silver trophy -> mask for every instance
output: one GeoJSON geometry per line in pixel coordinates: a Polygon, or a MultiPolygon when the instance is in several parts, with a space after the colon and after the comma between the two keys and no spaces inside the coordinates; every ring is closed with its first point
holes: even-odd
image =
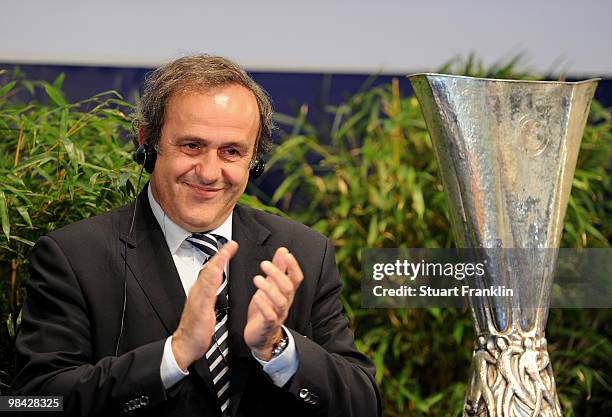
{"type": "Polygon", "coordinates": [[[545,332],[550,293],[565,214],[582,136],[597,80],[569,83],[485,79],[435,74],[418,74],[409,77],[423,112],[434,146],[450,214],[453,232],[458,247],[479,249],[487,258],[487,278],[477,285],[506,284],[519,290],[513,298],[491,296],[469,298],[476,334],[476,342],[463,416],[511,417],[562,416],[546,345],[545,332]]]}

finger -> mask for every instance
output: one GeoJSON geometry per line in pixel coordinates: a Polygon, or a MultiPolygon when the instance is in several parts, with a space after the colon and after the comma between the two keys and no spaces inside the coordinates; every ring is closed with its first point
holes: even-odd
{"type": "Polygon", "coordinates": [[[258,289],[264,292],[273,305],[276,311],[280,316],[284,316],[289,306],[289,299],[281,293],[277,286],[272,282],[268,279],[264,279],[263,277],[258,275],[259,276],[254,277],[254,283],[258,289]]]}
{"type": "Polygon", "coordinates": [[[259,291],[252,297],[255,302],[256,306],[260,311],[265,321],[269,323],[274,323],[278,320],[278,316],[267,296],[263,292],[259,291]]]}
{"type": "Polygon", "coordinates": [[[214,303],[216,299],[216,292],[222,282],[223,273],[223,269],[213,265],[209,266],[201,270],[198,276],[198,279],[191,291],[201,291],[203,296],[214,303]]]}
{"type": "Polygon", "coordinates": [[[286,273],[287,264],[284,258],[289,253],[288,249],[284,247],[279,247],[276,251],[274,256],[272,260],[272,263],[278,267],[283,273],[286,273]]]}
{"type": "Polygon", "coordinates": [[[238,249],[238,243],[234,241],[230,241],[219,249],[218,253],[216,254],[206,263],[205,268],[210,267],[217,267],[223,269],[227,263],[236,253],[238,249]]]}
{"type": "Polygon", "coordinates": [[[212,300],[216,300],[216,294],[217,290],[221,284],[223,277],[223,273],[225,266],[237,251],[238,245],[236,242],[232,241],[220,248],[219,252],[210,259],[199,273],[197,282],[201,282],[200,286],[204,296],[212,300]]]}
{"type": "Polygon", "coordinates": [[[285,257],[287,264],[287,275],[290,279],[296,289],[300,284],[304,278],[303,273],[295,257],[289,252],[285,257]]]}
{"type": "Polygon", "coordinates": [[[226,265],[229,261],[236,253],[238,248],[238,243],[231,241],[221,247],[217,254],[216,254],[206,262],[199,274],[198,278],[203,277],[211,277],[217,274],[219,270],[223,271],[226,265]],[[209,269],[211,271],[216,270],[215,274],[208,273],[209,269]]]}
{"type": "Polygon", "coordinates": [[[276,265],[271,262],[267,261],[263,261],[260,266],[262,270],[277,285],[279,289],[286,297],[290,297],[292,298],[295,288],[293,284],[284,271],[281,271],[276,265]]]}

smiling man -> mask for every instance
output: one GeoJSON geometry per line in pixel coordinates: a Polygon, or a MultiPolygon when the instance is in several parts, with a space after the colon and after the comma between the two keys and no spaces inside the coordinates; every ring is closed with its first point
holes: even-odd
{"type": "MultiPolygon", "coordinates": [[[[259,123],[257,102],[254,95],[245,87],[238,85],[219,86],[204,92],[176,92],[169,98],[165,114],[165,118],[157,151],[162,157],[157,159],[151,178],[152,191],[155,198],[163,208],[165,213],[178,225],[187,230],[211,230],[219,226],[230,214],[247,185],[250,164],[253,159],[259,123]]],[[[147,136],[142,129],[138,138],[141,144],[147,142],[147,136]]]]}
{"type": "Polygon", "coordinates": [[[136,122],[139,146],[135,157],[150,174],[150,182],[133,204],[68,226],[41,238],[33,250],[27,298],[17,342],[19,373],[14,384],[18,394],[62,395],[67,415],[108,415],[112,413],[189,416],[352,416],[375,417],[381,413],[372,363],[357,350],[338,298],[341,289],[331,241],[296,222],[237,205],[249,179],[263,170],[263,155],[270,143],[272,110],[266,94],[243,70],[224,58],[209,56],[184,57],[156,70],[147,79],[136,122]]]}

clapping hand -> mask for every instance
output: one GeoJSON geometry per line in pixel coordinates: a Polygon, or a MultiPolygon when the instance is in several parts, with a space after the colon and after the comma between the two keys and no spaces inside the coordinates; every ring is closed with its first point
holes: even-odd
{"type": "Polygon", "coordinates": [[[230,241],[220,249],[218,253],[211,258],[200,272],[197,280],[190,291],[185,304],[179,325],[172,338],[172,349],[178,365],[181,369],[186,370],[190,364],[204,356],[209,348],[216,323],[215,306],[217,296],[216,292],[222,282],[224,267],[237,252],[238,246],[237,242],[230,241]]]}
{"type": "Polygon", "coordinates": [[[266,274],[265,278],[259,274],[252,279],[257,289],[250,302],[247,315],[247,322],[244,332],[244,338],[246,343],[257,358],[266,361],[271,359],[273,346],[279,342],[283,335],[282,325],[286,319],[297,289],[303,279],[303,273],[295,257],[285,248],[281,247],[276,251],[272,261],[264,261],[260,264],[262,271],[266,274]]]}

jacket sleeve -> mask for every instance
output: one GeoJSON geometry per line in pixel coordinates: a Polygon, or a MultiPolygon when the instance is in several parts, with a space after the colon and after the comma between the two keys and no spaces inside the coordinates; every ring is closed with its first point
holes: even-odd
{"type": "Polygon", "coordinates": [[[312,340],[292,330],[299,358],[299,368],[285,388],[311,409],[313,415],[321,416],[364,417],[373,417],[380,416],[382,412],[380,395],[374,379],[375,368],[371,361],[355,348],[353,333],[348,326],[339,297],[342,287],[340,282],[332,243],[327,239],[326,247],[311,317],[312,340]]]}
{"type": "Polygon", "coordinates": [[[16,393],[23,395],[58,395],[64,398],[64,412],[68,415],[110,415],[109,411],[126,412],[141,410],[165,400],[165,392],[161,383],[160,364],[165,340],[154,341],[118,356],[107,356],[94,362],[90,317],[84,297],[69,261],[58,244],[50,237],[42,237],[36,245],[31,256],[30,277],[27,286],[27,297],[23,307],[21,324],[16,341],[18,374],[13,384],[16,393]]]}

